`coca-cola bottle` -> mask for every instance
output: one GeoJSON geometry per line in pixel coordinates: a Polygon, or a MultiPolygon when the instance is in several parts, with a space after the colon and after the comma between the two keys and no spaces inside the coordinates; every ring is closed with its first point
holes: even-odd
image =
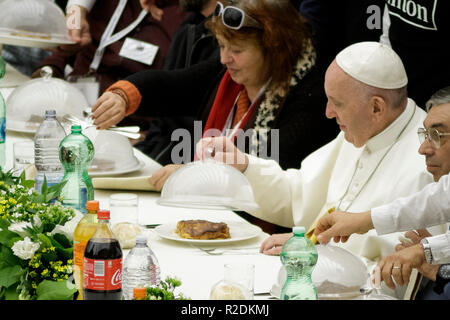
{"type": "Polygon", "coordinates": [[[83,266],[83,286],[84,300],[121,300],[122,294],[122,250],[118,240],[114,238],[109,226],[110,210],[98,210],[98,225],[96,231],[88,242],[84,251],[83,266]]]}

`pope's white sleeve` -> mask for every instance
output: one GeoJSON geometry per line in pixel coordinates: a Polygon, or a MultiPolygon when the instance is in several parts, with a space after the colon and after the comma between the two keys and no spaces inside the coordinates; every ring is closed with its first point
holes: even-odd
{"type": "Polygon", "coordinates": [[[94,5],[96,1],[97,0],[69,0],[67,4],[66,8],[68,8],[73,5],[76,5],[84,7],[88,11],[90,11],[94,5]]]}
{"type": "Polygon", "coordinates": [[[427,239],[431,249],[433,259],[432,263],[436,265],[450,263],[450,233],[448,232],[445,234],[437,235],[437,236],[425,238],[427,239]]]}
{"type": "Polygon", "coordinates": [[[294,224],[293,220],[291,190],[290,180],[287,171],[283,171],[277,162],[273,160],[262,159],[248,154],[249,164],[244,174],[249,181],[254,193],[255,200],[259,206],[259,210],[247,211],[251,214],[266,221],[286,227],[290,227],[294,224]]]}
{"type": "Polygon", "coordinates": [[[405,231],[413,229],[419,229],[433,226],[443,224],[450,221],[450,179],[449,175],[444,175],[438,182],[429,184],[422,190],[408,197],[400,198],[388,204],[371,209],[371,215],[373,224],[378,234],[385,234],[394,232],[405,231]]]}

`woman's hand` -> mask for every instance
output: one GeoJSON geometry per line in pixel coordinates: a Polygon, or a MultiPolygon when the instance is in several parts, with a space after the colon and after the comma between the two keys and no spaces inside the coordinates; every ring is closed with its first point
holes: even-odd
{"type": "Polygon", "coordinates": [[[157,191],[161,191],[166,181],[172,173],[179,169],[182,165],[180,164],[170,164],[172,165],[167,165],[162,168],[161,168],[154,173],[149,180],[150,183],[154,186],[157,191]]]}
{"type": "Polygon", "coordinates": [[[104,92],[92,107],[92,118],[95,124],[99,130],[106,129],[118,123],[125,118],[127,104],[124,98],[120,95],[116,93],[112,92],[104,92]]]}

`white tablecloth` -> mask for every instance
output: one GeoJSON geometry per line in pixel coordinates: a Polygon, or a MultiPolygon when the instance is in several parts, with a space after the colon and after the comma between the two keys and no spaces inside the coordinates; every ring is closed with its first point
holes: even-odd
{"type": "MultiPolygon", "coordinates": [[[[251,249],[255,254],[227,254],[216,256],[208,255],[200,250],[184,242],[163,239],[158,236],[153,229],[144,229],[149,236],[149,244],[159,260],[162,279],[169,275],[179,277],[183,284],[178,291],[195,300],[208,299],[211,287],[223,278],[224,264],[230,262],[255,263],[255,294],[267,293],[275,282],[281,263],[278,256],[268,256],[257,253],[258,249],[251,249]]],[[[155,204],[160,194],[153,192],[133,192],[139,195],[139,224],[143,226],[176,222],[182,219],[206,218],[212,220],[218,220],[226,222],[239,222],[245,225],[249,223],[231,211],[224,211],[218,210],[201,212],[203,210],[166,207],[155,204]]],[[[33,139],[33,135],[29,134],[7,131],[6,142],[7,161],[5,166],[7,170],[13,167],[13,142],[33,139]]],[[[222,248],[235,247],[257,247],[268,235],[262,232],[258,237],[248,240],[231,243],[218,246],[222,248]]],[[[109,196],[117,191],[95,189],[95,199],[100,201],[100,208],[109,209],[109,196]]],[[[136,157],[147,164],[142,170],[143,174],[148,174],[148,167],[153,166],[153,160],[134,148],[136,157]]],[[[254,299],[267,299],[268,295],[257,295],[254,299]]],[[[124,250],[125,257],[129,250],[124,250]]],[[[130,174],[137,175],[136,172],[130,174]]]]}

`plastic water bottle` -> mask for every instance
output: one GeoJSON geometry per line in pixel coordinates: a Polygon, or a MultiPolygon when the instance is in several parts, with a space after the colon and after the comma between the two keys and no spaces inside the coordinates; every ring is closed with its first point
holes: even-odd
{"type": "Polygon", "coordinates": [[[37,131],[34,139],[35,165],[37,171],[35,181],[35,189],[40,193],[44,181],[44,177],[46,177],[48,187],[61,182],[64,174],[64,170],[58,155],[59,144],[66,135],[63,127],[56,118],[56,110],[45,110],[45,118],[37,131]]]}
{"type": "Polygon", "coordinates": [[[94,147],[91,141],[87,137],[82,134],[81,126],[72,125],[71,130],[71,134],[67,135],[61,142],[59,148],[59,157],[64,169],[64,175],[62,181],[67,181],[62,190],[61,194],[63,198],[62,202],[64,206],[69,206],[85,214],[86,212],[86,205],[88,200],[94,200],[94,189],[91,180],[88,175],[88,169],[94,157],[94,147]]]}
{"type": "Polygon", "coordinates": [[[158,261],[154,253],[147,245],[147,238],[143,235],[138,235],[136,238],[136,245],[128,254],[125,259],[123,268],[122,279],[123,297],[124,295],[125,300],[133,300],[133,290],[137,287],[147,287],[153,285],[158,285],[160,282],[160,269],[158,261]]]}
{"type": "Polygon", "coordinates": [[[313,269],[317,262],[318,256],[317,250],[312,241],[305,237],[305,227],[294,227],[293,230],[294,235],[284,244],[281,250],[280,257],[282,263],[286,269],[287,277],[286,281],[281,291],[281,300],[317,300],[317,291],[313,284],[311,277],[313,269]]]}
{"type": "MultiPolygon", "coordinates": [[[[6,159],[6,151],[5,146],[6,132],[6,105],[2,95],[0,91],[0,166],[3,170],[5,165],[6,159]]],[[[4,76],[6,67],[3,59],[0,55],[0,81],[4,76]]]]}

